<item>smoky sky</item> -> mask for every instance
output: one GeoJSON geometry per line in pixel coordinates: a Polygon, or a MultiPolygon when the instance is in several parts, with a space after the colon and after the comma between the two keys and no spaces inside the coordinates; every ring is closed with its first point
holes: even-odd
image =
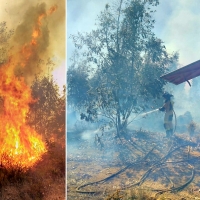
{"type": "MultiPolygon", "coordinates": [[[[184,0],[171,1],[165,0],[161,0],[159,5],[156,8],[156,12],[154,16],[156,22],[155,24],[154,31],[157,37],[161,39],[164,43],[166,47],[169,52],[179,52],[180,59],[179,60],[181,66],[183,66],[199,60],[199,55],[198,50],[200,46],[200,43],[198,42],[198,38],[200,34],[200,29],[199,25],[200,21],[200,12],[198,12],[200,5],[198,0],[188,1],[184,0]]],[[[83,32],[89,32],[96,27],[94,27],[96,17],[104,8],[106,3],[112,4],[107,0],[97,1],[99,0],[91,0],[87,1],[83,0],[75,0],[77,1],[68,0],[67,5],[67,54],[68,60],[72,53],[74,48],[72,43],[69,39],[69,34],[76,34],[78,31],[83,32]]]]}
{"type": "Polygon", "coordinates": [[[198,11],[200,5],[198,0],[188,1],[176,0],[178,1],[170,1],[162,0],[160,4],[157,9],[157,12],[155,16],[157,23],[156,21],[155,29],[159,36],[165,43],[170,52],[178,51],[180,55],[180,61],[179,59],[181,65],[186,65],[199,60],[199,55],[198,50],[199,48],[198,37],[200,33],[199,22],[200,24],[200,14],[198,11]]]}
{"type": "Polygon", "coordinates": [[[72,42],[69,38],[70,34],[75,34],[79,31],[80,32],[88,32],[94,29],[95,23],[95,21],[97,17],[104,8],[106,4],[111,1],[105,0],[100,1],[96,0],[87,0],[89,1],[81,0],[72,1],[74,0],[68,0],[67,5],[67,57],[68,61],[70,57],[71,56],[74,49],[73,43],[72,42]]]}

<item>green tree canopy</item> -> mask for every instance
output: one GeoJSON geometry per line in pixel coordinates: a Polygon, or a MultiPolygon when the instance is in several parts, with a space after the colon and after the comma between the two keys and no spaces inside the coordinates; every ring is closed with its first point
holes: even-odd
{"type": "Polygon", "coordinates": [[[63,87],[63,93],[59,95],[59,90],[58,86],[55,81],[54,81],[52,76],[36,76],[31,86],[32,92],[32,96],[35,101],[31,106],[30,104],[30,111],[28,117],[28,121],[29,125],[33,126],[37,132],[41,134],[47,138],[52,134],[56,134],[58,137],[62,137],[65,133],[65,105],[66,101],[65,94],[66,96],[65,87],[63,87]]]}
{"type": "MultiPolygon", "coordinates": [[[[82,118],[93,121],[100,116],[106,117],[109,121],[110,125],[115,126],[118,135],[123,135],[128,124],[128,120],[132,113],[136,113],[144,109],[148,105],[152,105],[154,99],[158,99],[163,91],[164,81],[159,77],[166,72],[170,64],[178,59],[177,53],[169,54],[166,49],[162,41],[154,34],[153,29],[155,21],[152,14],[155,8],[159,4],[158,0],[128,0],[126,1],[120,0],[118,5],[110,6],[107,4],[105,8],[97,18],[97,29],[85,34],[80,33],[71,36],[76,47],[81,55],[75,63],[85,63],[84,69],[88,69],[87,83],[85,85],[89,84],[89,88],[86,92],[80,89],[80,91],[89,95],[90,99],[82,104],[85,109],[85,113],[82,113],[82,118]]],[[[69,90],[68,96],[73,95],[73,92],[69,90]]],[[[77,91],[79,86],[74,84],[77,91]]],[[[76,95],[77,99],[81,100],[80,97],[76,95]]],[[[81,68],[77,68],[78,71],[81,72],[81,68]]],[[[74,73],[77,78],[79,77],[74,73]]]]}

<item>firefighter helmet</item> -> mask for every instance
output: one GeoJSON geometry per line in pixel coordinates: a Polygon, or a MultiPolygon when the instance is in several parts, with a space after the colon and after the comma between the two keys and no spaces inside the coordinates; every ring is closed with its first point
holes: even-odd
{"type": "Polygon", "coordinates": [[[169,98],[173,97],[173,95],[167,92],[165,92],[162,96],[166,99],[171,99],[169,98]]]}

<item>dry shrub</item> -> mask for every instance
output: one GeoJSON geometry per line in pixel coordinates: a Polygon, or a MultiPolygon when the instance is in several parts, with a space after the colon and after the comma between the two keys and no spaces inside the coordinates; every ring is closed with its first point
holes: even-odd
{"type": "Polygon", "coordinates": [[[149,191],[148,191],[141,189],[131,189],[133,190],[128,190],[126,195],[124,194],[119,190],[117,190],[112,194],[106,197],[105,200],[155,200],[157,199],[151,196],[151,192],[149,191]]]}
{"type": "MultiPolygon", "coordinates": [[[[6,155],[4,155],[4,165],[0,165],[0,199],[8,199],[6,198],[13,199],[22,200],[26,199],[27,200],[40,200],[45,199],[45,196],[49,196],[51,193],[55,193],[54,188],[52,188],[52,185],[57,184],[63,184],[63,180],[65,179],[65,139],[57,140],[48,140],[48,152],[43,155],[41,160],[37,163],[31,168],[27,169],[23,167],[18,164],[13,165],[11,159],[6,155]],[[11,191],[15,191],[12,195],[11,191]],[[54,192],[48,191],[53,190],[54,192]]],[[[64,195],[65,192],[64,189],[60,189],[60,194],[56,194],[53,196],[60,195],[64,195]]]]}
{"type": "Polygon", "coordinates": [[[28,169],[20,164],[21,163],[14,163],[12,159],[9,155],[5,154],[3,154],[1,158],[3,161],[0,166],[0,186],[2,187],[7,185],[11,183],[18,184],[18,183],[22,183],[24,179],[26,179],[28,169]]]}
{"type": "Polygon", "coordinates": [[[21,199],[27,199],[40,200],[44,199],[46,195],[48,195],[51,185],[61,178],[65,177],[65,150],[63,147],[57,140],[51,138],[47,141],[47,145],[48,151],[43,157],[42,161],[40,162],[31,169],[28,171],[26,180],[23,183],[23,187],[21,187],[20,192],[21,199]]]}
{"type": "Polygon", "coordinates": [[[117,191],[105,198],[107,199],[104,200],[122,200],[123,199],[123,195],[120,194],[120,190],[117,190],[117,191]]]}
{"type": "Polygon", "coordinates": [[[151,132],[144,130],[141,128],[138,130],[136,130],[134,134],[136,138],[148,140],[148,139],[152,139],[152,135],[151,132]]]}
{"type": "Polygon", "coordinates": [[[130,200],[156,200],[156,198],[154,197],[152,197],[152,193],[150,191],[142,189],[143,188],[138,188],[140,189],[134,189],[130,190],[128,194],[127,193],[127,198],[125,199],[130,200]]]}
{"type": "Polygon", "coordinates": [[[13,164],[13,162],[12,158],[5,154],[0,158],[3,158],[4,161],[3,164],[1,162],[0,169],[0,199],[9,199],[11,196],[13,200],[18,199],[16,200],[20,199],[20,189],[23,183],[27,178],[28,173],[28,169],[24,167],[18,163],[13,164]]]}
{"type": "Polygon", "coordinates": [[[45,186],[44,185],[44,180],[41,180],[37,178],[33,178],[29,181],[25,181],[21,187],[19,191],[21,199],[28,199],[26,200],[30,199],[39,200],[43,199],[44,195],[45,186]]]}
{"type": "Polygon", "coordinates": [[[11,196],[13,200],[17,194],[18,196],[17,200],[18,199],[27,199],[25,200],[31,199],[38,200],[43,198],[43,194],[44,190],[43,183],[37,176],[34,176],[37,174],[32,174],[31,170],[21,166],[20,164],[12,164],[12,162],[7,155],[6,166],[1,166],[0,169],[0,181],[1,195],[6,198],[9,196],[11,196]],[[15,196],[14,194],[10,194],[10,190],[11,191],[15,190],[15,196]]]}
{"type": "Polygon", "coordinates": [[[48,144],[48,156],[50,161],[51,161],[50,169],[51,175],[54,177],[52,178],[61,177],[65,176],[66,166],[65,146],[65,139],[63,138],[65,137],[57,139],[54,135],[54,139],[49,141],[48,144]]]}
{"type": "Polygon", "coordinates": [[[195,131],[197,128],[197,124],[195,122],[191,121],[188,125],[187,129],[188,127],[188,133],[189,131],[190,138],[194,136],[195,131]]]}

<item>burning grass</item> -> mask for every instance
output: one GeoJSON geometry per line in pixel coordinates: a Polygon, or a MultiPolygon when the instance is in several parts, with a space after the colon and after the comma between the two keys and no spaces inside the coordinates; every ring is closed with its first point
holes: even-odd
{"type": "Polygon", "coordinates": [[[51,142],[47,144],[48,151],[42,156],[42,160],[40,161],[31,168],[25,168],[22,166],[13,166],[11,162],[9,167],[0,167],[0,195],[1,199],[8,199],[25,200],[23,199],[30,200],[41,200],[54,199],[58,198],[63,199],[65,198],[65,147],[63,146],[64,142],[56,141],[55,142],[51,142]]]}

